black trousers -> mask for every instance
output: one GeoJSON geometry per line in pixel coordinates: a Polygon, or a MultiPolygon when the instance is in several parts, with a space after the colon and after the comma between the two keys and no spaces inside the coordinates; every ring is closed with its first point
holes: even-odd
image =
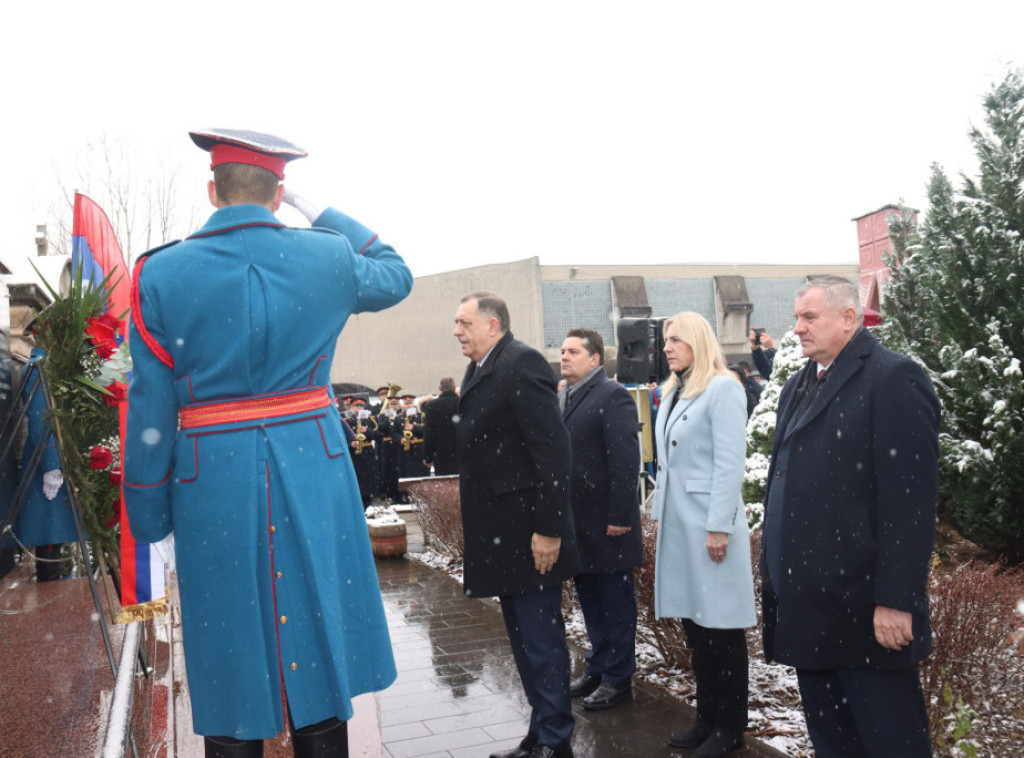
{"type": "Polygon", "coordinates": [[[517,596],[504,596],[500,598],[503,615],[514,657],[527,700],[532,709],[529,732],[537,735],[539,744],[555,748],[568,747],[575,727],[569,690],[570,660],[565,635],[565,628],[561,608],[562,586],[558,585],[550,588],[517,596]]]}
{"type": "Polygon", "coordinates": [[[798,670],[797,675],[809,733],[818,758],[930,758],[931,750],[926,708],[917,668],[892,670],[842,669],[819,671],[798,670]]]}
{"type": "Polygon", "coordinates": [[[35,547],[35,554],[37,558],[44,559],[36,562],[37,581],[40,582],[60,580],[61,576],[61,564],[55,561],[59,560],[61,555],[61,544],[54,544],[52,545],[40,545],[35,547]]]}
{"type": "Polygon", "coordinates": [[[637,615],[633,570],[628,569],[606,574],[579,574],[574,580],[591,648],[586,657],[586,675],[599,677],[601,681],[620,688],[629,685],[636,669],[635,646],[637,615]]]}
{"type": "Polygon", "coordinates": [[[692,652],[692,660],[697,686],[697,722],[725,730],[742,732],[747,727],[748,681],[748,656],[745,629],[719,629],[703,627],[689,619],[682,619],[688,645],[692,652]]]}

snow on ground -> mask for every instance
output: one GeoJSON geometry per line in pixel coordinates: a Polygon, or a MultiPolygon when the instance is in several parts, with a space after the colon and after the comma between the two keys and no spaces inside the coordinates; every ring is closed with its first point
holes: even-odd
{"type": "MultiPolygon", "coordinates": [[[[761,656],[752,654],[750,658],[750,695],[748,732],[768,745],[795,758],[808,758],[813,754],[801,708],[795,672],[789,667],[766,664],[761,656]]],[[[691,671],[665,668],[658,652],[653,646],[637,641],[638,676],[695,707],[695,685],[691,671]]],[[[427,548],[423,553],[409,554],[408,557],[445,572],[461,583],[463,581],[461,564],[454,569],[449,559],[427,548]]],[[[583,648],[589,647],[581,612],[575,607],[573,612],[566,620],[566,632],[569,640],[583,648]]]]}

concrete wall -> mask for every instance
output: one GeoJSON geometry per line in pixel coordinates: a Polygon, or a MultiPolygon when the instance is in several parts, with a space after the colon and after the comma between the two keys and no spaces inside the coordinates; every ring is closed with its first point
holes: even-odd
{"type": "MultiPolygon", "coordinates": [[[[858,281],[858,265],[728,265],[704,264],[593,266],[541,266],[537,257],[515,262],[474,267],[416,278],[411,296],[394,308],[375,314],[364,314],[351,318],[340,339],[331,377],[334,383],[357,383],[373,388],[391,381],[418,395],[435,394],[440,377],[451,376],[460,385],[467,363],[453,334],[455,312],[462,296],[476,290],[489,290],[505,298],[509,305],[512,332],[519,339],[544,353],[549,362],[557,367],[559,348],[545,348],[543,283],[563,281],[609,281],[612,276],[628,275],[641,276],[648,282],[679,280],[709,280],[724,276],[744,276],[749,290],[756,280],[755,292],[772,291],[777,294],[758,296],[752,317],[755,326],[767,327],[776,339],[792,326],[792,294],[807,275],[838,274],[858,281]]],[[[748,315],[730,315],[728,324],[721,312],[709,315],[728,344],[722,344],[727,352],[749,359],[746,336],[748,315]]],[[[609,370],[614,371],[615,346],[608,345],[609,370]]],[[[686,304],[682,303],[670,313],[654,315],[673,315],[686,304]]]]}
{"type": "Polygon", "coordinates": [[[391,381],[418,395],[436,394],[440,377],[451,376],[460,384],[468,362],[453,334],[455,314],[461,297],[474,291],[488,290],[504,298],[509,306],[512,331],[517,338],[533,346],[543,345],[543,331],[539,260],[535,257],[517,262],[481,266],[416,278],[411,295],[397,306],[380,313],[362,314],[349,320],[340,339],[331,374],[332,383],[358,383],[374,388],[391,381]]]}

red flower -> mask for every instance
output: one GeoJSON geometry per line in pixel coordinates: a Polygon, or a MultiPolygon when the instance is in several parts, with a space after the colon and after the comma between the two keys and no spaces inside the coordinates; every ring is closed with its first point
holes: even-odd
{"type": "Polygon", "coordinates": [[[97,445],[90,452],[90,467],[95,470],[103,469],[110,465],[113,460],[113,456],[110,450],[103,446],[97,445]]]}
{"type": "Polygon", "coordinates": [[[106,527],[110,528],[118,524],[122,508],[122,501],[119,497],[113,504],[112,516],[105,524],[106,527]]]}
{"type": "Polygon", "coordinates": [[[112,341],[105,341],[95,345],[96,352],[102,359],[107,360],[116,352],[118,346],[116,342],[112,341]]]}
{"type": "Polygon", "coordinates": [[[109,480],[110,486],[116,488],[120,488],[122,480],[122,475],[120,469],[112,469],[109,473],[109,480]]]}
{"type": "Polygon", "coordinates": [[[88,319],[86,331],[86,335],[95,347],[98,354],[104,359],[108,359],[117,349],[118,345],[116,339],[119,323],[117,319],[107,314],[103,314],[98,317],[88,319]]]}
{"type": "Polygon", "coordinates": [[[106,386],[105,388],[110,394],[103,396],[104,401],[108,406],[115,407],[119,405],[125,397],[125,391],[123,385],[117,382],[111,384],[106,386]]]}

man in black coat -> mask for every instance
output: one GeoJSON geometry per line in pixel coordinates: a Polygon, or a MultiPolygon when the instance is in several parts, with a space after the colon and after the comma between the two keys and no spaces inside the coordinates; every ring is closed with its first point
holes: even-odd
{"type": "Polygon", "coordinates": [[[637,620],[633,568],[643,563],[638,484],[640,468],[639,425],[636,405],[627,389],[606,375],[604,367],[604,344],[599,332],[587,329],[570,329],[561,349],[560,374],[568,382],[559,399],[564,421],[570,436],[572,455],[571,504],[583,571],[574,579],[591,646],[585,672],[570,684],[570,695],[583,698],[584,709],[603,710],[632,700],[631,679],[636,670],[635,639],[637,620]]]}
{"type": "Polygon", "coordinates": [[[465,551],[464,582],[465,594],[476,597],[498,596],[518,671],[532,712],[527,736],[513,749],[494,753],[491,758],[572,758],[570,742],[574,727],[569,690],[569,660],[561,602],[563,582],[580,571],[569,498],[570,460],[569,439],[558,408],[555,378],[543,355],[512,337],[506,302],[491,293],[479,292],[464,296],[456,313],[454,334],[470,361],[462,385],[458,431],[460,489],[465,551]]]}
{"type": "Polygon", "coordinates": [[[899,758],[930,756],[929,731],[917,666],[932,650],[926,584],[934,538],[938,484],[938,401],[924,371],[912,360],[885,349],[863,326],[857,286],[837,276],[812,280],[797,292],[795,330],[809,363],[788,381],[780,396],[765,510],[764,544],[761,563],[765,658],[796,667],[810,737],[819,757],[888,756],[899,758]]]}
{"type": "Polygon", "coordinates": [[[424,463],[433,466],[435,475],[445,475],[458,474],[458,462],[456,449],[457,425],[459,418],[459,398],[456,392],[454,378],[444,376],[439,383],[439,396],[423,405],[424,421],[424,463]]]}

